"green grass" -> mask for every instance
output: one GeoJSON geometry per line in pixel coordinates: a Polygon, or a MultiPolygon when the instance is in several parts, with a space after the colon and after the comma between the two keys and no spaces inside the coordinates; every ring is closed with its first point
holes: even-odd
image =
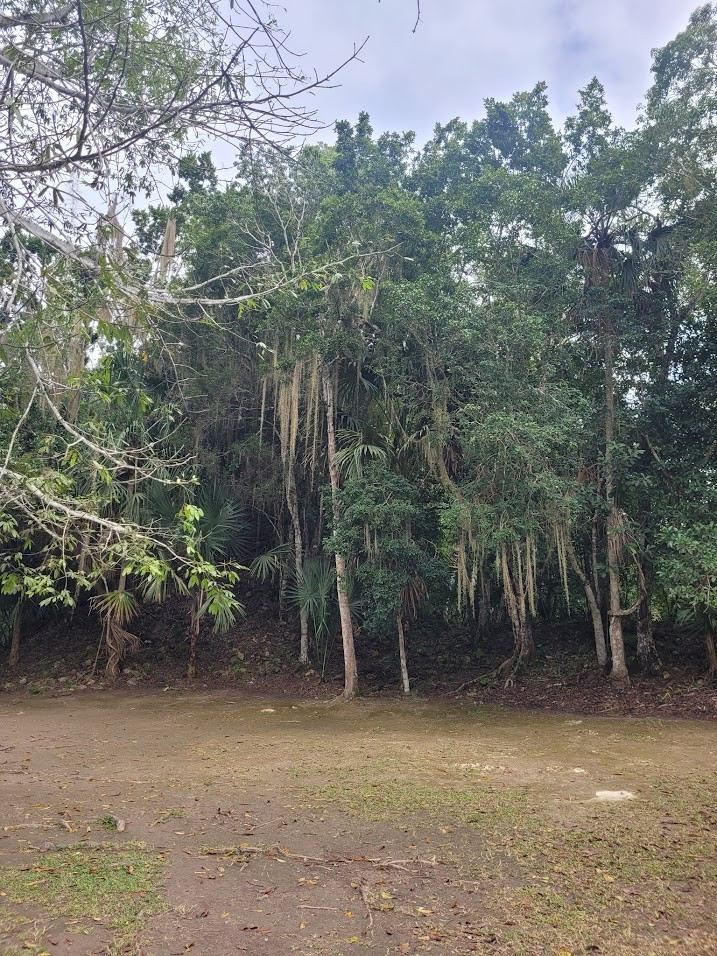
{"type": "Polygon", "coordinates": [[[398,782],[376,782],[356,781],[351,784],[335,783],[304,789],[319,804],[348,812],[372,821],[397,820],[414,815],[428,816],[436,818],[448,816],[463,823],[482,824],[487,820],[509,822],[523,807],[527,798],[524,790],[506,788],[500,789],[476,785],[468,789],[445,787],[409,779],[398,782]]]}
{"type": "Polygon", "coordinates": [[[44,855],[35,862],[0,868],[0,884],[5,892],[3,908],[0,912],[0,928],[6,937],[25,929],[30,921],[25,913],[15,911],[14,906],[27,906],[42,919],[77,919],[99,922],[114,932],[117,946],[131,941],[148,917],[162,911],[166,907],[157,889],[163,872],[164,856],[151,853],[142,843],[127,843],[119,846],[105,844],[68,848],[44,855]]]}
{"type": "Polygon", "coordinates": [[[567,803],[533,788],[510,788],[478,780],[468,788],[458,781],[416,779],[409,767],[389,778],[375,766],[355,770],[344,767],[327,768],[320,776],[331,781],[302,788],[314,804],[372,821],[388,821],[417,826],[449,822],[459,824],[461,837],[451,837],[449,827],[440,854],[458,869],[460,876],[478,881],[485,910],[484,932],[496,938],[499,952],[510,952],[512,956],[573,956],[596,951],[618,956],[663,956],[681,952],[696,954],[709,942],[717,891],[717,786],[710,777],[663,779],[661,785],[645,791],[639,800],[616,804],[567,803]]]}
{"type": "MultiPolygon", "coordinates": [[[[570,809],[575,822],[556,825],[541,814],[531,820],[520,816],[510,831],[495,833],[496,841],[515,866],[514,879],[495,889],[487,899],[492,929],[514,954],[609,952],[615,956],[631,953],[643,956],[710,951],[699,948],[711,939],[714,905],[717,898],[717,843],[714,826],[715,782],[707,780],[676,780],[660,790],[646,793],[643,800],[616,805],[579,805],[570,809]]],[[[489,868],[473,872],[489,881],[489,868]]]]}

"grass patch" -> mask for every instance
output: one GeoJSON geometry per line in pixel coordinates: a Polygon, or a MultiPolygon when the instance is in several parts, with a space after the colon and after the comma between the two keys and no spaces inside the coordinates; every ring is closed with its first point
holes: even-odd
{"type": "MultiPolygon", "coordinates": [[[[514,788],[496,788],[478,784],[466,789],[430,784],[410,778],[398,782],[370,781],[346,773],[344,781],[304,789],[317,802],[373,821],[402,819],[408,815],[420,815],[433,818],[448,815],[464,823],[481,825],[487,820],[509,823],[525,808],[527,797],[526,790],[514,788]]],[[[341,772],[329,772],[334,780],[341,772]]]]}
{"type": "Polygon", "coordinates": [[[498,950],[516,956],[576,956],[592,952],[622,956],[712,953],[717,882],[717,786],[711,778],[661,778],[660,785],[644,791],[638,800],[618,804],[570,803],[547,798],[545,793],[533,788],[512,788],[478,781],[473,785],[416,779],[410,774],[401,778],[394,769],[388,780],[375,766],[357,771],[339,766],[322,772],[332,782],[303,789],[316,803],[371,821],[410,822],[412,826],[448,820],[477,828],[475,842],[462,828],[460,838],[446,836],[443,853],[463,875],[477,881],[485,910],[484,931],[495,939],[498,950]]]}
{"type": "MultiPolygon", "coordinates": [[[[695,954],[712,951],[704,946],[713,938],[714,905],[717,898],[717,839],[714,825],[716,789],[712,780],[689,781],[682,779],[637,801],[611,806],[582,804],[570,809],[576,822],[560,826],[540,815],[532,819],[519,817],[509,833],[496,834],[498,844],[515,865],[519,879],[494,888],[487,901],[493,931],[518,956],[522,954],[608,952],[617,956],[639,952],[641,956],[664,956],[669,953],[695,954]]],[[[489,872],[480,873],[490,886],[489,872]]]]}
{"type": "MultiPolygon", "coordinates": [[[[166,907],[157,890],[163,869],[164,856],[150,853],[142,843],[127,843],[120,846],[105,844],[67,848],[44,855],[37,862],[24,865],[0,867],[0,882],[6,895],[3,900],[9,905],[26,905],[39,910],[42,919],[84,919],[101,923],[115,933],[118,946],[131,941],[148,917],[162,911],[166,907]]],[[[5,935],[16,933],[28,925],[27,915],[5,908],[0,914],[0,925],[5,935]]]]}

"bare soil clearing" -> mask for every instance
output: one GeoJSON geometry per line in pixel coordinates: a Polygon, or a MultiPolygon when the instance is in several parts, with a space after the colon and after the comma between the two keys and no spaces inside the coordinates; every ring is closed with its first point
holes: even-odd
{"type": "Polygon", "coordinates": [[[169,692],[95,694],[52,698],[5,695],[0,701],[0,950],[42,953],[222,956],[232,953],[377,953],[620,954],[717,953],[717,725],[706,722],[596,719],[430,703],[361,701],[341,706],[242,696],[232,691],[169,692]],[[597,791],[630,791],[636,799],[601,802],[597,791]]]}

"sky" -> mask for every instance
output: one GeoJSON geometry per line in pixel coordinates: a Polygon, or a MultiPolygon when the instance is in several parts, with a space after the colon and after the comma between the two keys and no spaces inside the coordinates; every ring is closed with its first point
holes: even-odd
{"type": "MultiPolygon", "coordinates": [[[[342,117],[353,121],[361,109],[369,111],[375,131],[416,131],[419,144],[430,137],[434,124],[458,116],[469,121],[481,115],[484,98],[508,99],[516,91],[532,88],[539,81],[547,82],[552,114],[558,122],[573,111],[579,90],[596,74],[605,87],[614,118],[622,125],[633,126],[636,109],[650,85],[651,49],[664,45],[686,26],[690,14],[703,0],[576,0],[421,0],[422,20],[413,34],[417,0],[285,0],[274,8],[278,20],[290,33],[289,47],[303,54],[303,68],[328,72],[350,55],[354,45],[370,37],[359,62],[350,63],[339,76],[340,88],[321,91],[312,103],[327,126],[342,117]]],[[[328,130],[321,138],[331,140],[328,130]]]]}

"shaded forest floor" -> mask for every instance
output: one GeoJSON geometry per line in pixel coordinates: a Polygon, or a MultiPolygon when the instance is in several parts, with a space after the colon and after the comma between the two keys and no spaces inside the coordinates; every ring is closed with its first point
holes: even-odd
{"type": "MultiPolygon", "coordinates": [[[[499,630],[479,642],[472,631],[449,630],[442,621],[433,628],[415,629],[408,636],[412,693],[417,696],[572,713],[635,716],[717,718],[717,683],[708,679],[703,644],[657,630],[657,641],[663,665],[662,674],[646,677],[632,667],[632,687],[626,692],[617,691],[596,669],[589,635],[575,626],[544,627],[536,632],[537,653],[533,662],[510,689],[494,677],[495,670],[510,653],[510,634],[499,630]]],[[[131,627],[141,640],[140,652],[126,659],[121,674],[113,686],[117,689],[241,689],[241,693],[310,699],[329,699],[341,691],[341,648],[338,636],[318,656],[314,648],[309,669],[298,666],[298,639],[293,619],[278,622],[270,599],[258,588],[248,594],[246,617],[224,636],[203,631],[199,651],[199,677],[194,681],[186,680],[188,610],[180,600],[173,605],[147,606],[131,627]]],[[[99,630],[97,619],[80,610],[73,621],[27,622],[19,669],[11,673],[4,667],[8,648],[0,648],[0,691],[33,695],[64,695],[106,687],[101,655],[95,668],[99,630]]],[[[362,696],[392,698],[400,696],[397,653],[393,645],[382,646],[359,636],[357,643],[362,696]]],[[[634,636],[627,633],[628,654],[634,636]]]]}
{"type": "Polygon", "coordinates": [[[0,826],[0,953],[70,956],[225,956],[229,954],[446,954],[493,953],[497,956],[717,954],[717,725],[701,721],[622,720],[511,712],[469,704],[362,700],[345,706],[246,697],[233,691],[125,691],[109,694],[93,691],[59,698],[7,694],[0,698],[2,815],[0,826]],[[600,791],[629,791],[634,799],[613,802],[596,799],[600,791]]]}

